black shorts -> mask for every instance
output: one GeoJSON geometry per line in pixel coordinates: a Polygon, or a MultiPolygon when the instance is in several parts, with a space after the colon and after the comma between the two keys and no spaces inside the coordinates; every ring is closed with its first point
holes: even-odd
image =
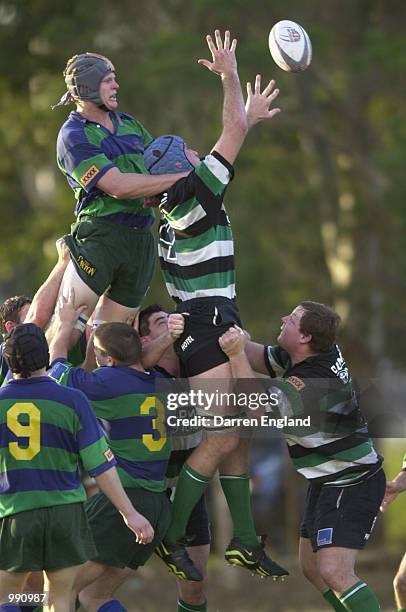
{"type": "Polygon", "coordinates": [[[234,324],[242,326],[238,309],[235,301],[224,297],[205,297],[189,300],[178,304],[177,313],[189,313],[189,316],[185,317],[185,328],[183,334],[175,343],[175,349],[182,366],[182,376],[186,377],[201,374],[229,360],[218,344],[218,338],[234,324]]]}
{"type": "Polygon", "coordinates": [[[386,480],[384,470],[380,469],[371,476],[362,482],[351,486],[339,487],[328,485],[309,484],[304,515],[300,530],[300,536],[311,540],[313,551],[328,547],[341,547],[353,549],[362,549],[368,541],[376,520],[385,491],[386,480]]]}

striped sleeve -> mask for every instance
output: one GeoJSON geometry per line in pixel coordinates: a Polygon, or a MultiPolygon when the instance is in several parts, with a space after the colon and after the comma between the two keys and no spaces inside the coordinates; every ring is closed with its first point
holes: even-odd
{"type": "Polygon", "coordinates": [[[403,459],[402,470],[405,470],[406,472],[406,452],[403,459]]]}
{"type": "Polygon", "coordinates": [[[84,394],[79,392],[75,407],[80,421],[80,427],[76,434],[76,437],[79,451],[83,464],[89,475],[93,477],[106,471],[117,464],[113,453],[109,447],[99,424],[98,423],[90,404],[84,394]]]}
{"type": "Polygon", "coordinates": [[[58,162],[67,174],[71,176],[86,192],[90,191],[105,173],[108,170],[113,167],[113,164],[100,147],[90,142],[87,137],[84,129],[69,129],[65,128],[66,134],[62,129],[57,146],[58,162]]]}
{"type": "Polygon", "coordinates": [[[264,346],[264,356],[265,364],[271,377],[282,376],[284,372],[289,365],[289,357],[286,351],[282,349],[277,345],[270,346],[264,346]]]}

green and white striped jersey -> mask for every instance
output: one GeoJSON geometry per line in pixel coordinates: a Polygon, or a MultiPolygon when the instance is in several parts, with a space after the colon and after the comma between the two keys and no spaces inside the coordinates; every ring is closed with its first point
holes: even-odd
{"type": "Polygon", "coordinates": [[[274,409],[282,417],[301,417],[310,416],[310,427],[285,427],[283,431],[292,461],[296,470],[310,481],[343,486],[357,482],[382,463],[382,459],[377,453],[369,436],[366,422],[359,408],[357,395],[353,387],[351,376],[339,347],[335,344],[331,350],[310,357],[292,366],[287,353],[278,346],[265,346],[265,360],[271,376],[283,371],[283,378],[272,380],[272,392],[278,395],[278,406],[274,409]]]}
{"type": "Polygon", "coordinates": [[[235,298],[235,274],[233,238],[230,223],[223,204],[224,193],[233,175],[233,167],[214,150],[186,177],[178,181],[161,198],[161,210],[163,216],[159,229],[158,249],[161,268],[169,295],[178,303],[194,298],[220,296],[226,297],[231,299],[235,298]]]}

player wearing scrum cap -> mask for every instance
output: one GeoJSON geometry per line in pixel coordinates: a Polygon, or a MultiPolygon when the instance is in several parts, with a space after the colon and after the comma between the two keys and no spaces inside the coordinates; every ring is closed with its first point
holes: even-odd
{"type": "Polygon", "coordinates": [[[70,288],[74,287],[77,304],[86,304],[87,307],[78,323],[78,329],[72,338],[73,344],[102,295],[93,317],[94,321],[112,320],[125,321],[136,312],[149,285],[153,273],[155,258],[154,240],[150,230],[154,218],[150,211],[143,208],[143,198],[161,192],[171,186],[180,176],[146,176],[143,155],[144,147],[153,139],[148,131],[132,116],[118,111],[118,84],[114,66],[108,58],[94,53],[81,53],[68,60],[64,73],[67,90],[57,106],[72,103],[76,104],[76,110],[71,113],[59,132],[57,143],[57,162],[76,198],[75,214],[78,220],[72,227],[72,232],[65,238],[72,256],[62,283],[61,292],[66,296],[70,288]]]}
{"type": "Polygon", "coordinates": [[[126,524],[145,545],[151,542],[155,533],[149,522],[135,510],[122,487],[115,468],[116,462],[85,396],[80,391],[63,388],[46,376],[49,359],[48,346],[43,332],[35,323],[19,324],[5,341],[4,354],[14,378],[0,390],[0,460],[3,477],[0,481],[0,609],[6,609],[10,593],[20,593],[28,575],[32,571],[45,571],[45,590],[49,595],[48,608],[66,612],[71,609],[70,594],[80,565],[95,555],[96,551],[83,506],[86,496],[80,477],[79,466],[80,460],[120,512],[126,524]]]}
{"type": "MultiPolygon", "coordinates": [[[[159,248],[160,262],[168,292],[177,304],[177,312],[187,314],[184,332],[175,345],[182,364],[182,374],[190,379],[191,385],[199,389],[206,383],[226,393],[231,392],[231,372],[227,357],[218,347],[218,338],[232,324],[240,321],[236,300],[233,236],[223,202],[225,191],[234,174],[232,166],[250,128],[258,122],[272,118],[280,109],[269,109],[278,93],[273,80],[261,91],[261,77],[257,74],[254,91],[248,86],[247,110],[244,105],[235,56],[236,40],[230,41],[230,32],[226,31],[223,42],[220,32],[216,30],[215,41],[207,35],[207,42],[213,60],[198,60],[203,65],[221,77],[224,95],[222,132],[210,154],[200,161],[195,151],[187,147],[180,136],[163,136],[151,143],[144,153],[145,164],[150,173],[157,175],[167,172],[182,172],[193,164],[194,170],[161,195],[159,206],[163,216],[159,229],[159,248]]],[[[236,431],[225,430],[218,432],[211,428],[205,432],[202,441],[185,462],[178,481],[173,506],[172,521],[164,541],[156,550],[170,569],[187,571],[191,580],[199,579],[180,553],[179,540],[184,536],[190,513],[219,467],[221,483],[233,522],[233,539],[225,554],[226,560],[231,564],[243,567],[262,576],[282,577],[289,573],[268,557],[257,537],[250,505],[247,440],[240,439],[236,431]]],[[[230,414],[234,406],[215,406],[219,414],[230,414]]],[[[207,418],[214,412],[203,411],[207,418]]]]}

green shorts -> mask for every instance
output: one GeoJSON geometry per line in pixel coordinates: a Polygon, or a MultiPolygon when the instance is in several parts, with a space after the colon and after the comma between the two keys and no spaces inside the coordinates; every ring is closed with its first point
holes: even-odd
{"type": "Polygon", "coordinates": [[[94,557],[97,553],[82,502],[30,510],[5,517],[0,520],[0,570],[15,572],[23,572],[49,570],[56,570],[81,564],[94,557]]]}
{"type": "Polygon", "coordinates": [[[137,511],[149,520],[155,532],[154,540],[149,544],[144,545],[136,543],[135,534],[127,528],[120,514],[110,501],[103,493],[99,493],[89,498],[85,504],[86,511],[98,554],[91,560],[118,568],[129,567],[135,569],[145,563],[162,540],[169,526],[171,514],[171,505],[167,497],[166,492],[158,493],[139,488],[124,488],[127,494],[137,511]]]}
{"type": "Polygon", "coordinates": [[[71,233],[63,237],[69,249],[72,260],[81,279],[98,295],[106,294],[110,299],[124,306],[134,308],[139,306],[150,284],[154,272],[156,253],[155,243],[152,233],[148,230],[132,228],[109,221],[105,221],[99,217],[86,216],[72,226],[71,233]]]}

